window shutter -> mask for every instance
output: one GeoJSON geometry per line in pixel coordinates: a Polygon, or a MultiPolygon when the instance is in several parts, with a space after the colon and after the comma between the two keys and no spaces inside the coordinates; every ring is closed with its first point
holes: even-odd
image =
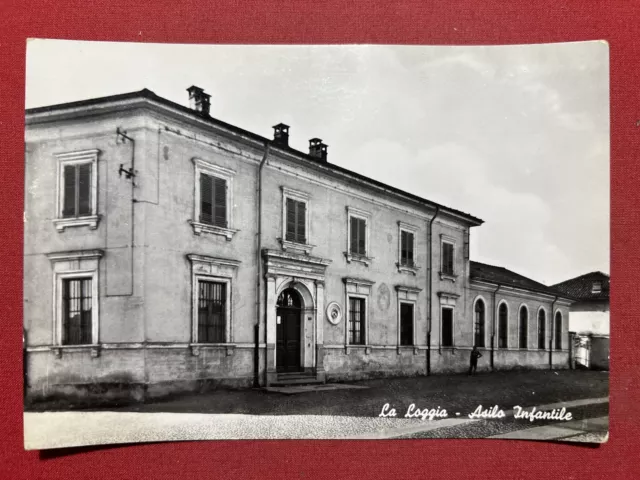
{"type": "Polygon", "coordinates": [[[297,202],[298,211],[297,220],[297,236],[296,241],[302,243],[306,243],[306,204],[303,202],[297,202]]]}
{"type": "Polygon", "coordinates": [[[287,198],[286,201],[286,241],[296,241],[296,224],[297,226],[296,217],[296,203],[293,199],[287,198]]]}
{"type": "Polygon", "coordinates": [[[213,224],[220,227],[227,228],[227,181],[221,178],[215,177],[213,178],[214,194],[213,198],[214,206],[214,218],[213,224]]]}
{"type": "Polygon", "coordinates": [[[88,163],[86,164],[78,165],[78,214],[79,216],[91,214],[91,173],[92,165],[88,163]]]}
{"type": "Polygon", "coordinates": [[[406,246],[406,242],[407,232],[403,231],[401,231],[401,263],[402,265],[406,265],[408,261],[407,254],[406,246]]]}
{"type": "Polygon", "coordinates": [[[200,222],[209,224],[213,224],[213,213],[212,194],[213,186],[212,177],[205,174],[200,174],[200,222]]]}
{"type": "Polygon", "coordinates": [[[407,232],[407,243],[406,247],[407,251],[407,261],[408,265],[413,266],[414,264],[414,253],[413,249],[414,243],[414,234],[409,232],[407,232]]]}
{"type": "Polygon", "coordinates": [[[358,227],[357,218],[351,216],[350,220],[351,226],[350,224],[351,230],[351,254],[358,254],[358,227]]]}
{"type": "Polygon", "coordinates": [[[76,165],[68,165],[64,167],[64,189],[63,196],[64,194],[63,203],[63,217],[71,217],[76,215],[75,205],[76,193],[76,165]]]}
{"type": "Polygon", "coordinates": [[[358,236],[359,234],[358,243],[359,248],[358,253],[361,255],[367,255],[366,248],[366,222],[362,219],[358,219],[358,236]]]}

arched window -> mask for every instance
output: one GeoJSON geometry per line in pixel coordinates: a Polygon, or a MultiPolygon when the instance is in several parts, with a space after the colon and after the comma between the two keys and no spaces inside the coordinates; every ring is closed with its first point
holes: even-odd
{"type": "Polygon", "coordinates": [[[482,299],[477,299],[475,307],[475,320],[474,324],[475,340],[474,345],[478,347],[485,347],[485,305],[482,299]]]}
{"type": "Polygon", "coordinates": [[[288,308],[302,308],[302,302],[300,296],[296,290],[292,288],[288,288],[279,295],[277,302],[277,307],[288,308]]]}
{"type": "Polygon", "coordinates": [[[524,349],[528,347],[528,308],[524,305],[520,307],[519,318],[519,348],[524,349]]]}
{"type": "Polygon", "coordinates": [[[538,313],[538,349],[545,349],[546,325],[546,314],[545,310],[541,308],[538,313]]]}
{"type": "Polygon", "coordinates": [[[555,316],[555,350],[562,350],[562,314],[558,311],[555,316]]]}
{"type": "Polygon", "coordinates": [[[507,336],[508,332],[508,309],[506,303],[501,303],[499,308],[498,315],[498,348],[507,348],[508,344],[507,336]]]}

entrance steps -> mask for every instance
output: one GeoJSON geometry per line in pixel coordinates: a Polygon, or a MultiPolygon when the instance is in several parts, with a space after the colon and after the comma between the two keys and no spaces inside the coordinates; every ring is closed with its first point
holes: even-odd
{"type": "Polygon", "coordinates": [[[277,381],[272,383],[271,386],[278,387],[284,386],[301,385],[323,384],[324,382],[318,379],[315,374],[306,372],[289,372],[285,373],[278,373],[277,377],[277,381]]]}

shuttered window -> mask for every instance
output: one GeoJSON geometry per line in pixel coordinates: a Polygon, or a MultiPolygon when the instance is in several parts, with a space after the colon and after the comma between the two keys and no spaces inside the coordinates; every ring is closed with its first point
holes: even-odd
{"type": "Polygon", "coordinates": [[[414,305],[407,303],[400,303],[400,345],[407,346],[413,345],[414,341],[413,340],[413,327],[414,305]]]}
{"type": "Polygon", "coordinates": [[[474,332],[475,340],[474,345],[478,347],[485,347],[485,303],[481,300],[477,300],[475,308],[475,313],[474,332]]]}
{"type": "Polygon", "coordinates": [[[502,303],[499,308],[498,319],[498,344],[499,348],[507,348],[507,335],[508,315],[508,311],[506,303],[502,303]]]}
{"type": "Polygon", "coordinates": [[[361,298],[357,298],[349,297],[349,344],[356,345],[360,345],[365,343],[365,300],[361,298]]]}
{"type": "Polygon", "coordinates": [[[286,201],[286,240],[289,241],[304,244],[307,242],[306,235],[306,204],[305,202],[287,198],[286,201]]]}
{"type": "Polygon", "coordinates": [[[454,245],[450,243],[444,242],[442,244],[442,273],[449,275],[454,275],[454,245]]]}
{"type": "Polygon", "coordinates": [[[63,175],[64,188],[63,193],[63,210],[62,214],[64,218],[88,216],[92,214],[91,207],[91,184],[92,164],[88,163],[83,164],[65,165],[63,175]]]}
{"type": "Polygon", "coordinates": [[[546,314],[544,310],[540,309],[538,316],[538,349],[545,349],[546,325],[546,314]]]}
{"type": "Polygon", "coordinates": [[[224,343],[226,340],[226,284],[221,282],[203,281],[198,281],[198,343],[224,343]]]}
{"type": "Polygon", "coordinates": [[[442,308],[441,314],[442,316],[442,346],[447,347],[453,347],[453,308],[442,308]]]}
{"type": "Polygon", "coordinates": [[[92,278],[76,278],[74,279],[64,279],[62,285],[62,345],[87,345],[92,343],[92,278]]]}
{"type": "Polygon", "coordinates": [[[401,265],[405,266],[414,267],[414,234],[405,230],[401,230],[401,265]]]}
{"type": "Polygon", "coordinates": [[[560,312],[557,312],[555,316],[555,349],[557,350],[561,350],[562,348],[562,316],[560,312]]]}
{"type": "Polygon", "coordinates": [[[524,349],[528,348],[528,311],[526,307],[522,306],[520,310],[519,317],[519,348],[524,349]]]}
{"type": "Polygon", "coordinates": [[[350,219],[350,223],[351,237],[350,242],[351,250],[351,254],[356,255],[365,256],[367,255],[366,248],[366,221],[365,219],[352,216],[350,219]]]}
{"type": "Polygon", "coordinates": [[[200,222],[211,225],[224,228],[228,228],[227,215],[227,183],[225,179],[202,173],[200,175],[200,222]]]}

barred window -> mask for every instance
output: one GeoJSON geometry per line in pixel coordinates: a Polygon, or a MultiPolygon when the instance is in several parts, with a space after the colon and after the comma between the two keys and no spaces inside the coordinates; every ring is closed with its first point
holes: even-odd
{"type": "Polygon", "coordinates": [[[366,220],[362,218],[352,216],[350,217],[351,227],[351,238],[350,240],[351,254],[356,255],[365,256],[367,255],[366,248],[366,220]]]}
{"type": "Polygon", "coordinates": [[[198,332],[197,343],[223,343],[227,340],[225,338],[226,326],[226,290],[227,286],[225,283],[199,280],[198,283],[198,332]]]}
{"type": "Polygon", "coordinates": [[[227,213],[227,183],[225,179],[202,173],[200,175],[200,222],[211,225],[224,228],[228,228],[227,213]]]}
{"type": "Polygon", "coordinates": [[[442,242],[442,273],[448,275],[454,275],[454,245],[447,242],[442,242]]]}
{"type": "Polygon", "coordinates": [[[357,298],[349,297],[349,344],[357,345],[361,345],[365,344],[365,299],[361,298],[357,298]]]}
{"type": "Polygon", "coordinates": [[[523,305],[520,309],[519,316],[519,348],[524,349],[528,348],[528,312],[527,307],[523,305]]]}
{"type": "Polygon", "coordinates": [[[414,307],[413,304],[407,303],[400,303],[400,345],[407,346],[413,345],[414,342],[413,327],[414,307]]]}
{"type": "Polygon", "coordinates": [[[557,350],[561,350],[562,348],[562,314],[558,311],[555,316],[555,349],[557,350]]]}
{"type": "Polygon", "coordinates": [[[507,334],[508,326],[508,309],[506,304],[502,303],[499,308],[498,318],[498,344],[499,348],[507,348],[508,344],[507,334]]]}
{"type": "Polygon", "coordinates": [[[63,183],[64,181],[63,195],[62,216],[66,218],[88,216],[92,214],[91,188],[92,176],[92,163],[82,163],[80,164],[65,165],[63,172],[63,183]]]}
{"type": "Polygon", "coordinates": [[[307,242],[306,235],[306,203],[302,201],[286,198],[286,240],[288,241],[305,244],[307,242]]]}
{"type": "Polygon", "coordinates": [[[453,308],[442,308],[441,315],[442,313],[442,346],[447,347],[453,347],[453,308]]]}
{"type": "Polygon", "coordinates": [[[401,230],[401,259],[400,261],[401,265],[405,266],[414,267],[414,235],[412,232],[401,230]]]}
{"type": "Polygon", "coordinates": [[[538,349],[545,349],[546,325],[546,312],[542,309],[540,309],[538,315],[538,349]]]}
{"type": "Polygon", "coordinates": [[[474,326],[475,340],[474,344],[478,347],[485,347],[485,305],[483,301],[479,299],[476,303],[475,308],[475,319],[474,326]]]}
{"type": "Polygon", "coordinates": [[[87,345],[92,343],[92,278],[75,278],[73,279],[64,279],[62,283],[62,345],[87,345]]]}

